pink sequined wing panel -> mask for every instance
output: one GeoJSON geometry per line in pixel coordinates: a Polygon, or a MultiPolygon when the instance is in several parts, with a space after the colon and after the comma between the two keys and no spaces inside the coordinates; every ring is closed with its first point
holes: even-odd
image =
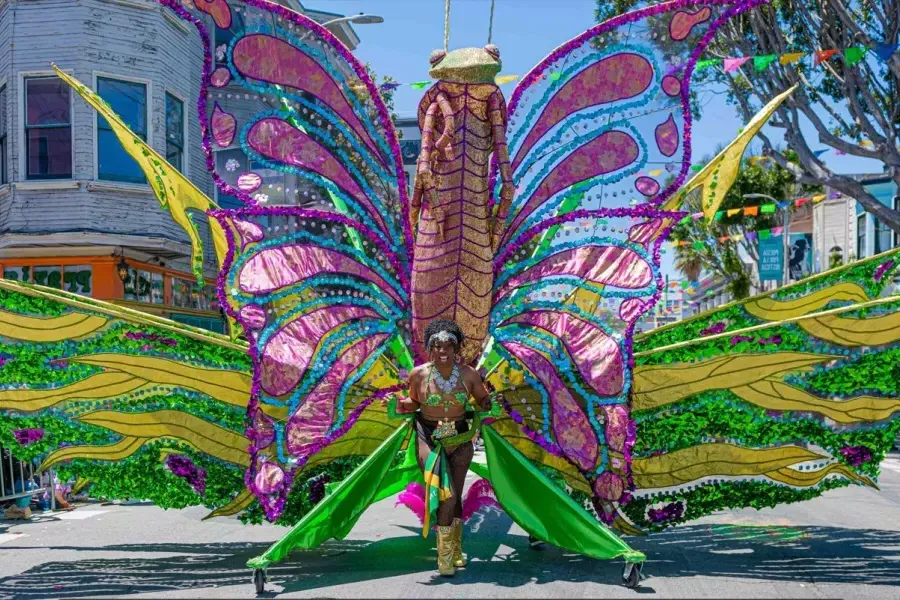
{"type": "Polygon", "coordinates": [[[221,208],[238,208],[244,206],[299,206],[344,214],[367,226],[397,254],[411,254],[408,220],[408,197],[396,131],[380,92],[364,67],[336,37],[312,20],[275,3],[262,0],[225,0],[194,2],[196,10],[188,13],[177,0],[158,0],[195,24],[208,54],[198,107],[204,146],[218,191],[216,199],[221,208]]]}
{"type": "Polygon", "coordinates": [[[525,382],[541,393],[543,410],[527,415],[522,424],[530,438],[575,466],[591,487],[599,514],[611,523],[632,488],[629,456],[635,430],[629,412],[631,341],[636,322],[657,301],[662,284],[659,268],[659,246],[681,214],[654,209],[682,184],[689,168],[690,146],[689,82],[694,63],[718,26],[751,4],[709,0],[658,5],[613,19],[562,45],[523,79],[509,101],[509,157],[516,192],[507,221],[508,228],[494,264],[496,278],[490,330],[495,342],[495,366],[512,374],[523,373],[525,382]]]}
{"type": "Polygon", "coordinates": [[[249,342],[254,366],[254,383],[248,409],[251,458],[246,480],[271,520],[280,516],[294,480],[307,465],[372,451],[392,430],[377,399],[399,385],[398,369],[409,365],[410,257],[406,187],[395,132],[386,107],[367,71],[331,33],[312,21],[270,1],[194,1],[195,10],[187,12],[178,1],[160,0],[196,26],[208,54],[199,107],[204,140],[218,189],[219,210],[212,211],[228,234],[230,250],[219,279],[221,302],[242,326],[249,342]]]}

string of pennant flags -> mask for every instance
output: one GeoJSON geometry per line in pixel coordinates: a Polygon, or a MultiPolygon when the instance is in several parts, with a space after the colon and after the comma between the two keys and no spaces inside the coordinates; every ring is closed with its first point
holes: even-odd
{"type": "MultiPolygon", "coordinates": [[[[827,196],[822,194],[806,197],[802,197],[792,200],[718,211],[715,213],[714,220],[719,221],[726,217],[741,215],[745,217],[755,217],[772,214],[793,204],[798,207],[811,202],[816,204],[828,198],[840,198],[840,193],[833,193],[827,196]]],[[[718,237],[719,242],[759,239],[766,239],[779,236],[783,233],[783,226],[770,229],[718,237]]],[[[695,249],[702,250],[706,245],[702,242],[694,242],[683,240],[670,242],[674,246],[685,246],[692,245],[695,249]]],[[[704,216],[703,211],[693,213],[684,217],[678,224],[685,224],[695,220],[701,220],[704,216]]]]}
{"type": "MultiPolygon", "coordinates": [[[[871,47],[856,46],[845,49],[828,49],[811,52],[801,52],[707,59],[697,61],[695,71],[721,65],[726,73],[731,73],[750,61],[757,72],[764,70],[776,62],[782,65],[797,63],[807,57],[812,57],[814,67],[841,54],[848,65],[853,65],[863,60],[868,52],[872,52],[886,63],[892,55],[900,49],[900,44],[877,44],[871,47]]],[[[416,90],[423,90],[434,83],[431,79],[404,83],[392,81],[379,84],[381,91],[390,91],[406,86],[416,90]]],[[[495,84],[502,85],[512,83],[520,79],[520,74],[496,75],[495,84]]],[[[560,80],[562,72],[551,72],[548,77],[552,81],[560,80]]],[[[681,64],[672,69],[673,72],[681,69],[685,66],[681,64]]]]}
{"type": "Polygon", "coordinates": [[[698,70],[721,65],[726,73],[732,72],[751,61],[755,70],[759,72],[764,70],[777,61],[780,65],[787,65],[799,62],[805,58],[812,57],[814,67],[839,55],[843,57],[846,63],[851,66],[863,60],[870,51],[883,61],[887,62],[894,53],[900,50],[900,44],[877,44],[871,47],[857,46],[844,49],[827,49],[811,52],[796,52],[780,54],[772,54],[738,57],[730,57],[698,60],[694,69],[698,70]]]}

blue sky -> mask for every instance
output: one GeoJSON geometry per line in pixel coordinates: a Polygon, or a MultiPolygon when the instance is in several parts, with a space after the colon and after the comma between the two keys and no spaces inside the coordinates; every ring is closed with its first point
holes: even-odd
{"type": "MultiPolygon", "coordinates": [[[[378,75],[389,75],[404,83],[428,79],[428,56],[432,50],[443,47],[444,0],[311,0],[305,4],[310,7],[348,15],[362,12],[382,16],[385,23],[353,26],[362,42],[355,52],[362,61],[369,62],[378,75]]],[[[492,42],[500,48],[503,65],[502,74],[523,75],[556,47],[594,25],[595,0],[496,0],[492,42]]],[[[733,139],[743,124],[721,94],[705,91],[703,95],[704,111],[701,119],[694,124],[693,159],[698,160],[733,139]]],[[[452,0],[450,47],[483,46],[487,41],[490,0],[452,0]]],[[[836,172],[849,173],[880,171],[879,167],[867,160],[835,155],[832,150],[823,157],[836,172]]],[[[422,92],[403,86],[395,94],[395,106],[399,116],[414,116],[422,92]]],[[[783,141],[781,131],[766,128],[771,140],[778,145],[783,141]]],[[[809,140],[817,139],[812,127],[804,132],[809,140]]],[[[511,94],[514,83],[502,87],[507,97],[511,94]]],[[[664,261],[665,272],[671,272],[669,259],[664,261]]],[[[827,147],[811,142],[812,149],[823,149],[827,147]]]]}

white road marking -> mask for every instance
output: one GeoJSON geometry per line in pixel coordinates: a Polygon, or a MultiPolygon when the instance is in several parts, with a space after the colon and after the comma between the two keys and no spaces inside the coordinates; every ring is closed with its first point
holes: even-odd
{"type": "Polygon", "coordinates": [[[7,533],[5,534],[0,534],[0,544],[10,541],[15,540],[19,540],[27,536],[27,534],[21,533],[7,533]]]}

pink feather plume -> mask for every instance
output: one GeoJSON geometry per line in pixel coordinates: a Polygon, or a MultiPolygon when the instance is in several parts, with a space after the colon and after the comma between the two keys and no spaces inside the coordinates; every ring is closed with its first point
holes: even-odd
{"type": "Polygon", "coordinates": [[[463,522],[467,522],[475,514],[485,508],[490,507],[499,510],[503,510],[497,500],[492,487],[489,481],[485,479],[479,479],[470,488],[463,503],[462,514],[462,518],[463,522]]]}
{"type": "Polygon", "coordinates": [[[406,489],[398,495],[395,507],[402,504],[411,510],[418,518],[420,523],[424,523],[425,507],[425,493],[424,486],[416,481],[408,485],[406,489]]]}

